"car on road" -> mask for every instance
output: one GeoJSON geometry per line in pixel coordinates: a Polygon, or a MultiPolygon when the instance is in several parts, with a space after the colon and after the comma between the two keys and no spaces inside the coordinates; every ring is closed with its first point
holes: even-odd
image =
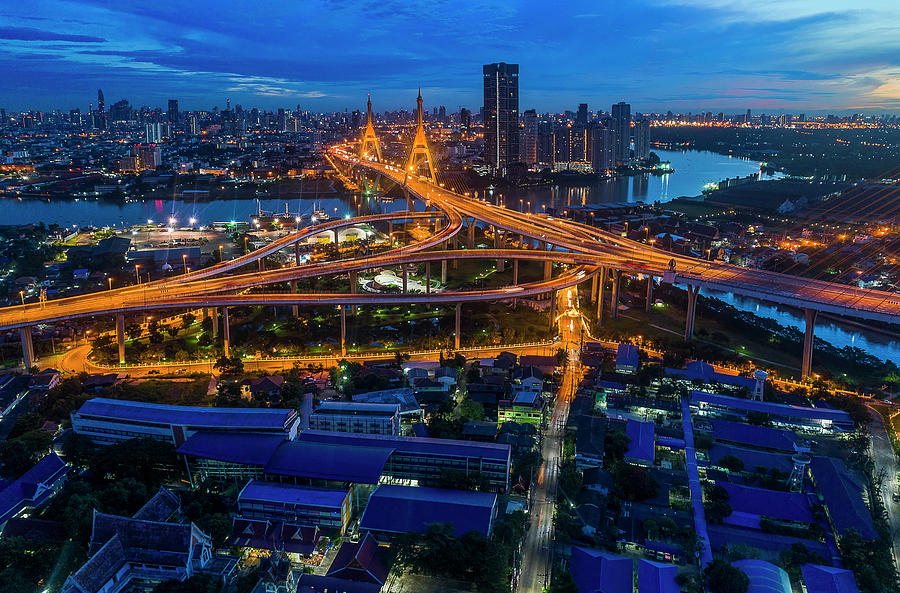
{"type": "Polygon", "coordinates": [[[900,492],[895,491],[892,495],[892,498],[894,502],[900,502],[900,492]]]}

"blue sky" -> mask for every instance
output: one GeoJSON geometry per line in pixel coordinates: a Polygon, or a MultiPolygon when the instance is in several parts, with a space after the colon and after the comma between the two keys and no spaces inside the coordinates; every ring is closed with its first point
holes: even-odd
{"type": "Polygon", "coordinates": [[[900,33],[894,0],[605,0],[569,2],[338,0],[313,0],[240,2],[196,0],[190,2],[106,0],[0,0],[0,106],[15,109],[87,108],[102,87],[108,104],[126,96],[133,105],[163,106],[167,98],[178,98],[183,109],[222,107],[226,102],[267,108],[296,107],[321,111],[363,107],[366,93],[371,91],[376,110],[414,107],[416,88],[421,85],[427,105],[465,106],[477,111],[481,104],[481,64],[497,61],[520,63],[520,107],[549,111],[575,109],[579,101],[603,109],[626,98],[636,111],[691,111],[838,112],[848,110],[900,111],[900,33]]]}

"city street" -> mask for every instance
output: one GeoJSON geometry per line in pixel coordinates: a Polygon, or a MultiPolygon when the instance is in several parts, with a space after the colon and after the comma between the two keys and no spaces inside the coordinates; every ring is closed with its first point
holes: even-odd
{"type": "Polygon", "coordinates": [[[895,502],[892,497],[893,493],[898,491],[898,475],[900,471],[888,433],[882,417],[877,411],[870,408],[873,419],[871,425],[871,454],[874,465],[874,471],[876,475],[883,469],[885,470],[885,479],[882,489],[882,498],[887,511],[892,535],[894,560],[896,565],[900,556],[900,506],[900,502],[895,502]]]}
{"type": "Polygon", "coordinates": [[[577,311],[577,290],[570,289],[560,293],[558,298],[560,337],[568,352],[568,362],[548,427],[543,434],[542,456],[543,461],[537,476],[537,483],[534,487],[528,530],[522,549],[522,558],[516,591],[520,593],[541,593],[550,580],[553,560],[553,518],[557,494],[558,474],[569,404],[576,390],[581,374],[580,356],[581,318],[568,315],[573,311],[577,311]]]}

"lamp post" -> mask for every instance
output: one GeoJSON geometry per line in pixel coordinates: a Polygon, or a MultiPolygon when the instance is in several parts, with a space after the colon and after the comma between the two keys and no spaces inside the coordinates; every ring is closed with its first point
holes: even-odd
{"type": "Polygon", "coordinates": [[[135,264],[136,283],[139,285],[140,283],[140,279],[139,272],[140,264],[135,264]]]}
{"type": "Polygon", "coordinates": [[[112,288],[112,277],[109,277],[108,280],[109,290],[113,289],[112,288]]]}

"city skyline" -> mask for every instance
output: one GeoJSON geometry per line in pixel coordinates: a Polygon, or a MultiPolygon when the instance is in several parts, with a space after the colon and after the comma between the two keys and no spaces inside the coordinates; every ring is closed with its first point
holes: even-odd
{"type": "Polygon", "coordinates": [[[387,3],[370,6],[309,4],[280,7],[277,19],[252,19],[252,7],[203,3],[147,9],[84,1],[41,0],[28,15],[12,9],[2,12],[0,68],[17,83],[0,89],[0,104],[8,109],[86,109],[103,87],[109,103],[126,96],[134,105],[162,105],[175,96],[184,110],[207,109],[230,102],[270,109],[298,104],[315,112],[360,108],[366,92],[372,92],[376,111],[410,108],[412,92],[420,84],[428,105],[465,106],[477,112],[481,102],[480,66],[499,61],[521,64],[521,107],[550,113],[574,108],[580,103],[608,106],[625,98],[639,111],[736,111],[797,112],[896,111],[900,106],[897,63],[900,38],[890,24],[888,1],[872,0],[849,11],[835,2],[762,2],[747,6],[720,0],[673,0],[639,3],[630,7],[573,3],[564,10],[550,11],[521,2],[489,11],[473,2],[460,7],[438,4],[425,11],[387,3]]]}

